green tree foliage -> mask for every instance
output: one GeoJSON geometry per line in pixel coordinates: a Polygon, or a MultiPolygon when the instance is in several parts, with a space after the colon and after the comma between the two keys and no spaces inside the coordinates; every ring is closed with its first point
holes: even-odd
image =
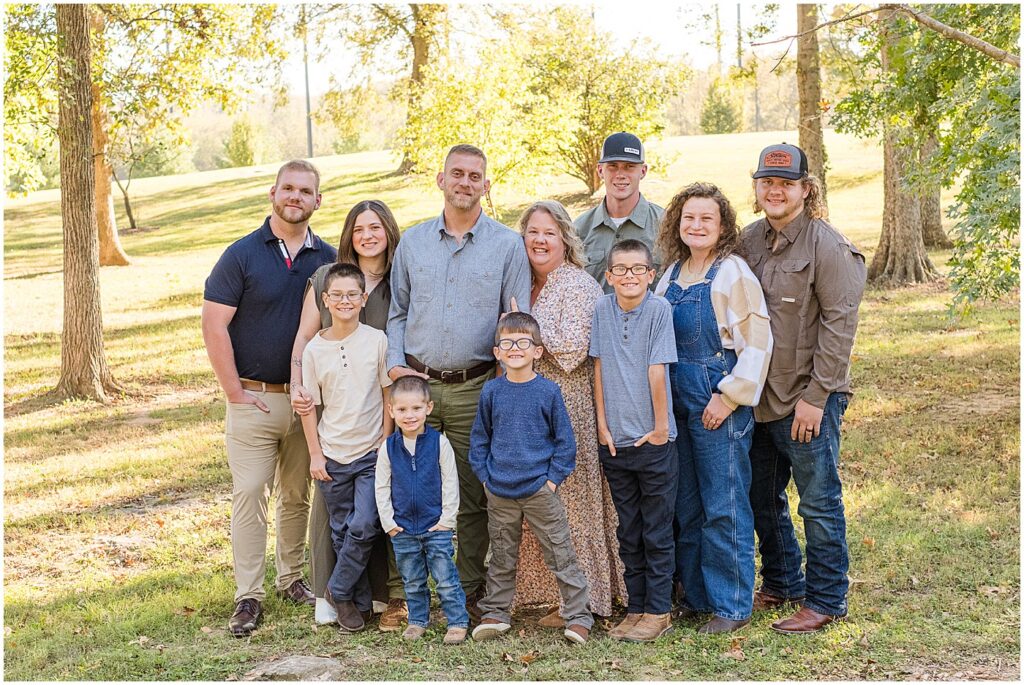
{"type": "Polygon", "coordinates": [[[738,131],[740,127],[741,114],[728,89],[721,79],[716,79],[710,86],[702,108],[700,125],[703,133],[708,134],[715,134],[732,133],[738,131]]]}
{"type": "MultiPolygon", "coordinates": [[[[879,23],[873,23],[864,33],[863,84],[837,105],[834,121],[838,129],[864,136],[877,136],[883,126],[891,127],[906,144],[919,146],[930,131],[937,133],[939,146],[930,158],[922,159],[906,180],[911,189],[935,180],[948,188],[959,179],[962,184],[948,215],[955,220],[951,278],[955,292],[954,305],[965,307],[977,300],[994,298],[1019,286],[1018,244],[1020,223],[1019,181],[1020,173],[1020,94],[1019,71],[960,43],[955,42],[900,15],[888,23],[894,28],[896,47],[887,73],[878,70],[877,53],[882,40],[879,23]]],[[[1020,10],[1018,5],[927,5],[928,14],[941,22],[981,38],[998,47],[1012,51],[1020,36],[1020,10]]]]}
{"type": "MultiPolygon", "coordinates": [[[[92,20],[93,81],[98,87],[112,149],[127,149],[126,136],[133,136],[136,149],[161,141],[181,146],[186,144],[182,118],[202,101],[212,101],[226,109],[233,109],[248,91],[274,83],[283,53],[274,5],[202,4],[108,4],[88,6],[92,20]]],[[[22,5],[5,7],[6,48],[5,121],[18,124],[5,129],[5,183],[10,187],[13,173],[21,180],[17,188],[24,191],[35,189],[44,177],[32,167],[31,151],[44,148],[40,141],[52,140],[55,115],[55,30],[53,5],[22,5]]]]}
{"type": "Polygon", "coordinates": [[[230,133],[223,146],[223,167],[237,167],[250,166],[263,162],[263,152],[264,148],[258,128],[247,115],[241,115],[234,120],[230,133]]]}

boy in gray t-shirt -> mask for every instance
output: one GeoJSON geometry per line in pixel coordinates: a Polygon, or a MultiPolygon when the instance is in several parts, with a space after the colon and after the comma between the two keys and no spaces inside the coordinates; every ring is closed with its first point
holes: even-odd
{"type": "Polygon", "coordinates": [[[615,290],[596,302],[589,355],[595,358],[595,385],[600,459],[619,518],[617,533],[629,601],[625,619],[608,633],[611,637],[638,642],[651,641],[671,630],[671,587],[675,563],[673,529],[677,479],[676,428],[673,414],[668,365],[677,361],[671,305],[664,298],[651,294],[648,289],[655,276],[651,252],[643,242],[625,239],[610,250],[606,278],[615,290]]]}

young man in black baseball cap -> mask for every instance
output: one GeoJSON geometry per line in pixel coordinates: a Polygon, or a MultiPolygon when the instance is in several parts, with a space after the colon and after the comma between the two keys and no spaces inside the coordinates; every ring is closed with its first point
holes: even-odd
{"type": "MultiPolygon", "coordinates": [[[[606,196],[602,202],[576,219],[575,228],[582,241],[587,264],[585,268],[609,294],[613,290],[605,279],[608,252],[614,243],[627,239],[638,239],[653,250],[664,209],[648,201],[641,195],[639,185],[647,171],[643,144],[637,136],[626,132],[618,132],[607,137],[604,141],[597,171],[606,186],[606,196]]],[[[655,268],[659,267],[656,255],[655,268]]]]}

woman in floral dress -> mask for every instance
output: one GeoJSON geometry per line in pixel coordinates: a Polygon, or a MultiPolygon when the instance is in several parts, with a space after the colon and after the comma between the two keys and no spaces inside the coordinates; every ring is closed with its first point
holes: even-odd
{"type": "MultiPolygon", "coordinates": [[[[557,201],[540,201],[529,207],[518,221],[532,270],[531,312],[540,326],[545,353],[536,366],[536,372],[559,384],[577,440],[576,470],[560,487],[560,494],[567,513],[574,548],[589,585],[593,614],[610,616],[614,598],[626,599],[616,534],[617,518],[608,488],[598,461],[596,419],[593,395],[593,360],[588,357],[593,310],[602,290],[595,280],[582,269],[582,250],[566,209],[557,201]]],[[[525,523],[517,572],[516,605],[553,604],[553,609],[539,621],[543,626],[560,628],[559,595],[553,574],[545,566],[539,544],[525,523]]]]}

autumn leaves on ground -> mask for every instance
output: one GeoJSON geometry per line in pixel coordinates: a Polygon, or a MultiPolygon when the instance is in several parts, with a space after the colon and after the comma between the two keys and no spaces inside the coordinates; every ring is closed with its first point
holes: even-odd
{"type": "MultiPolygon", "coordinates": [[[[737,636],[700,636],[683,624],[653,645],[620,644],[601,635],[579,648],[534,625],[535,614],[518,616],[514,632],[499,641],[443,649],[436,630],[416,645],[374,630],[350,637],[312,624],[310,612],[268,595],[266,622],[250,640],[235,640],[225,630],[233,593],[229,541],[230,479],[223,452],[223,404],[203,349],[198,323],[203,281],[222,248],[263,221],[274,169],[269,166],[136,181],[135,208],[146,229],[121,236],[133,264],[101,271],[106,353],[115,375],[131,392],[107,406],[90,403],[45,404],[38,397],[56,383],[59,369],[62,294],[59,194],[50,190],[8,202],[5,211],[5,381],[4,568],[5,676],[10,679],[236,679],[266,659],[293,654],[332,656],[343,662],[347,679],[584,680],[1019,678],[1019,322],[1017,297],[984,306],[959,321],[946,316],[951,296],[943,282],[901,290],[867,290],[853,365],[856,395],[846,416],[842,465],[851,556],[850,620],[818,636],[791,639],[768,630],[777,613],[761,614],[737,636]]],[[[797,136],[791,132],[676,138],[652,146],[670,166],[650,171],[643,192],[662,205],[686,182],[705,179],[721,185],[746,220],[751,220],[749,170],[760,147],[797,136]]],[[[345,211],[358,199],[377,197],[387,202],[405,227],[439,212],[440,198],[430,183],[390,176],[396,161],[384,152],[317,159],[324,174],[324,207],[314,218],[314,230],[335,243],[345,211]]],[[[881,211],[881,150],[873,144],[827,134],[830,157],[829,200],[834,223],[870,254],[877,242],[881,211]]],[[[509,224],[533,197],[555,196],[577,214],[592,202],[568,176],[545,179],[534,193],[497,187],[492,192],[500,219],[509,224]]],[[[949,253],[932,253],[932,260],[943,269],[949,253]]]]}

